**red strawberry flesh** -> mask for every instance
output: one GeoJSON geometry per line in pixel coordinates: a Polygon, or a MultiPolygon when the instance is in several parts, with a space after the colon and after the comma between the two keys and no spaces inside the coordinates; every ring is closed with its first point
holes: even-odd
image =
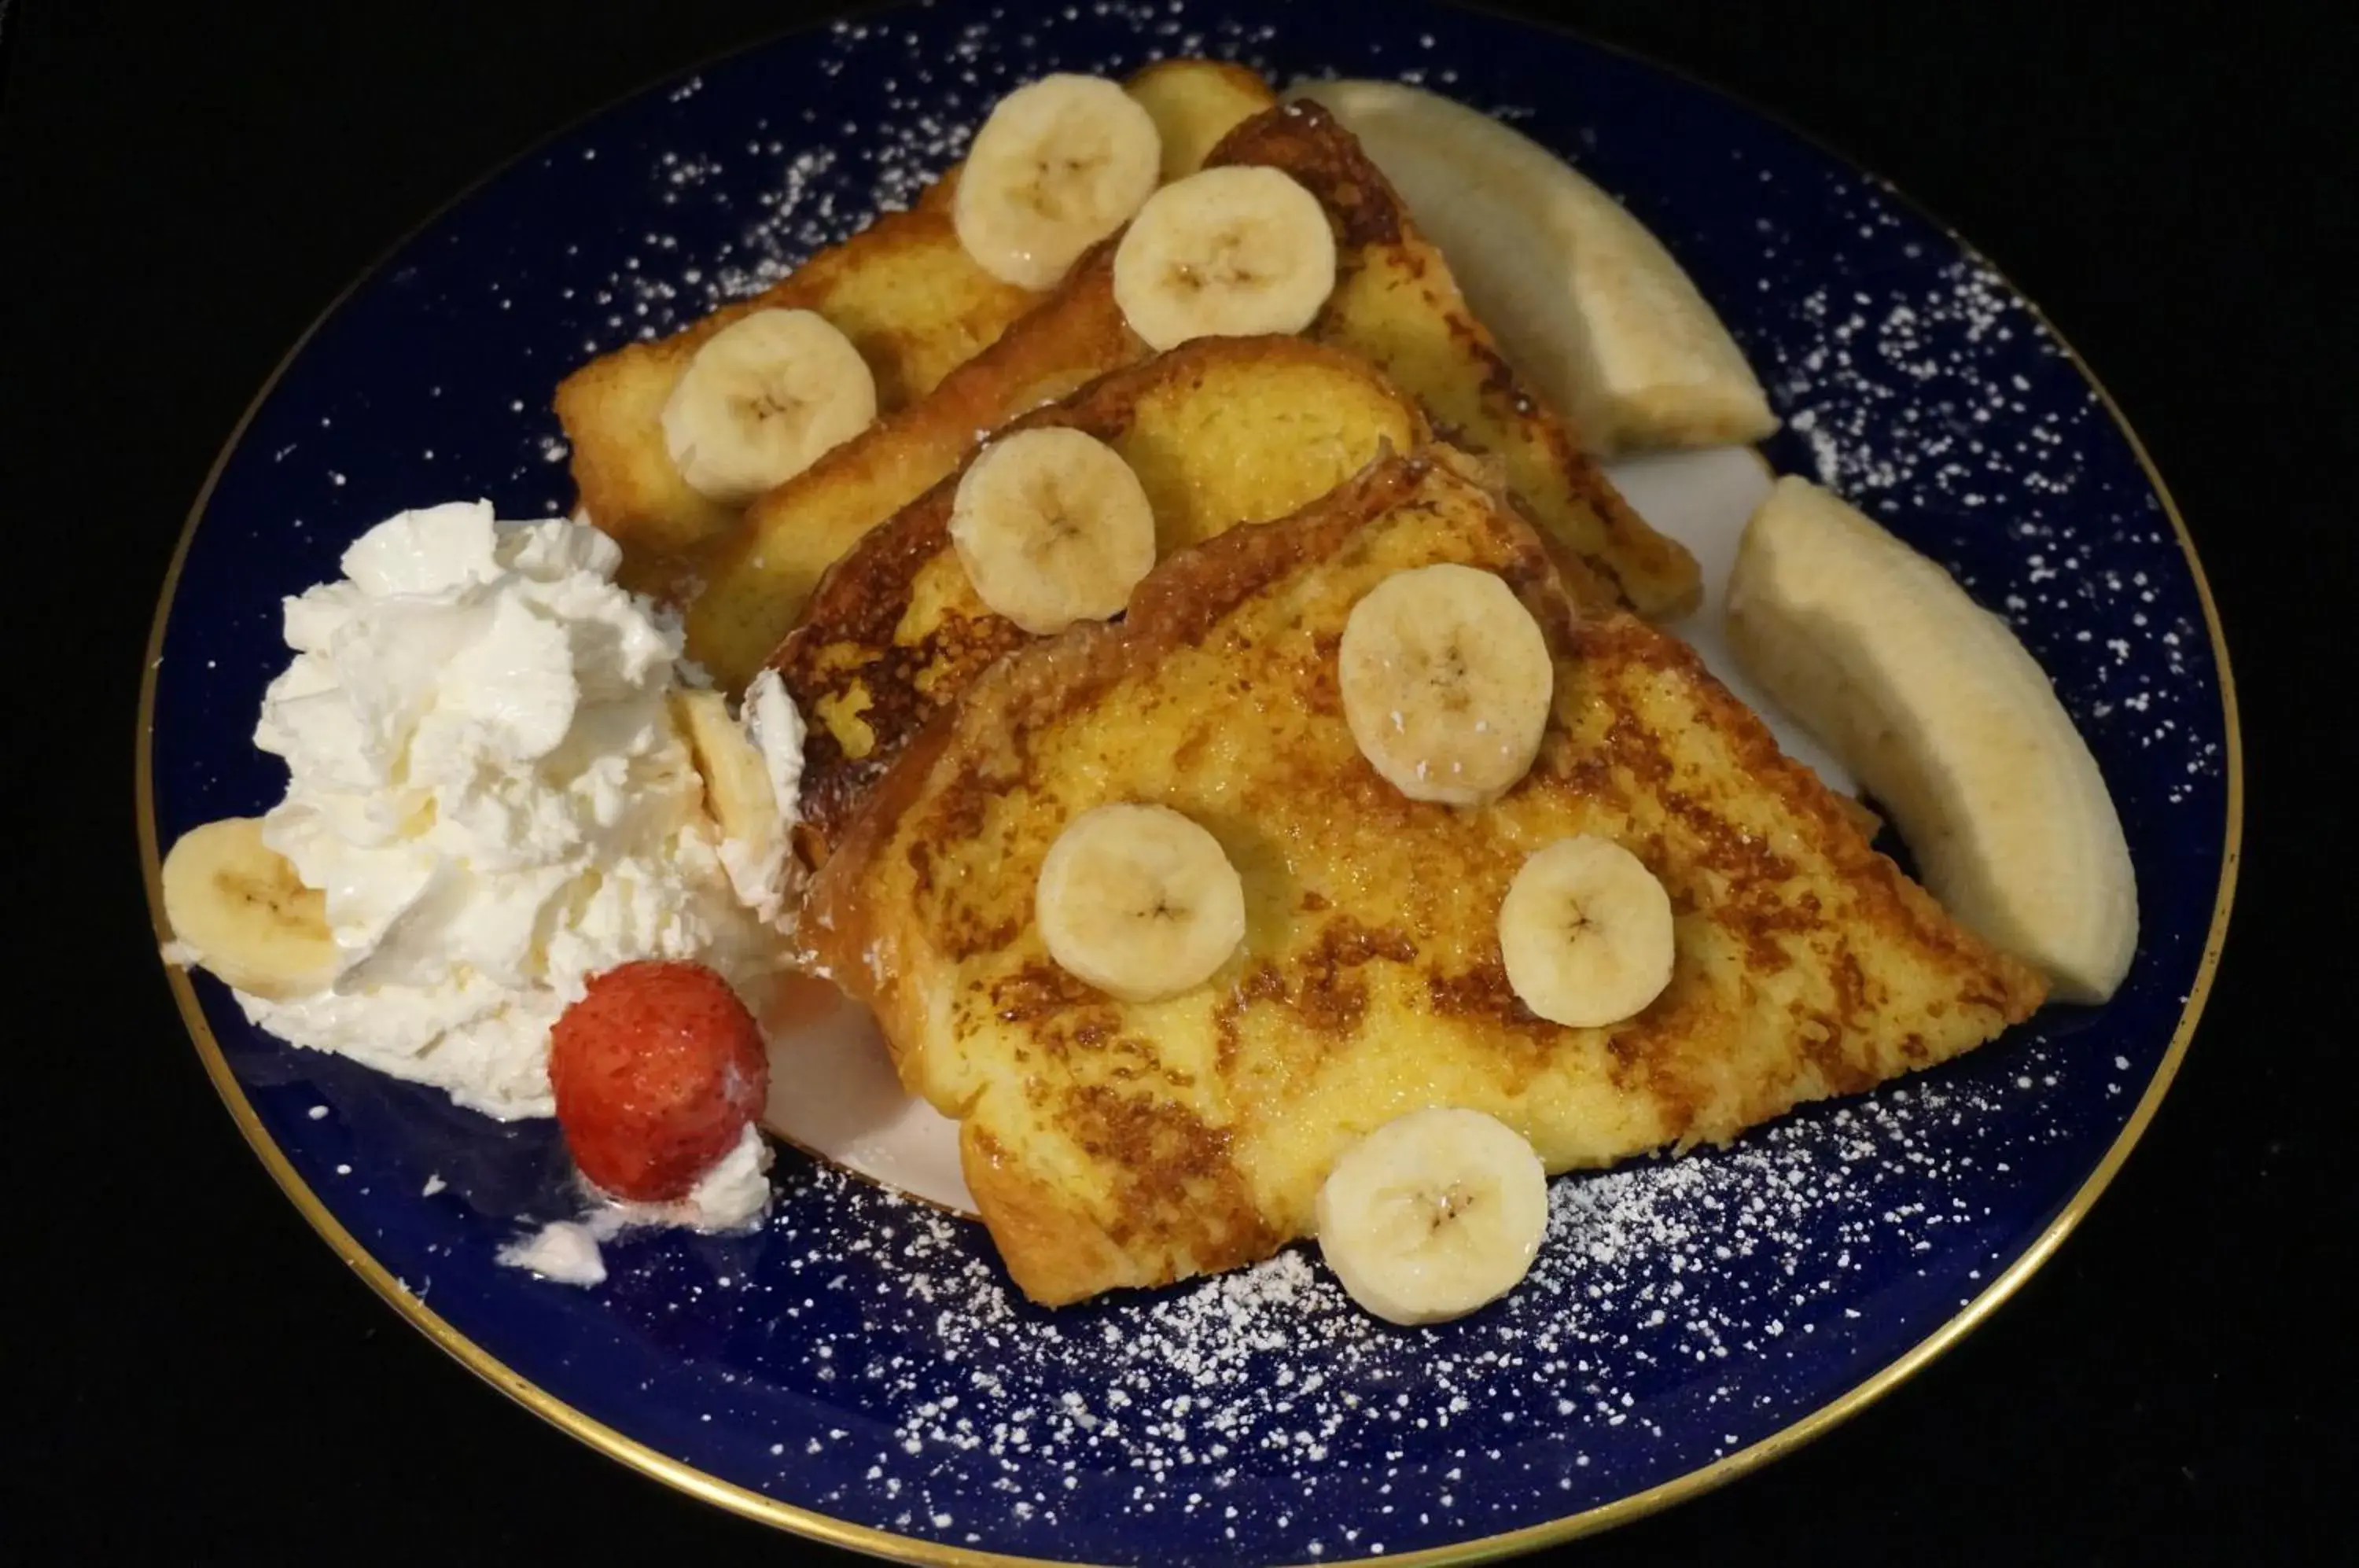
{"type": "Polygon", "coordinates": [[[634,1202],[660,1202],[679,1199],[734,1145],[763,1105],[767,1087],[767,1060],[759,1026],[725,980],[705,966],[675,961],[626,964],[592,978],[584,996],[566,1009],[552,1031],[550,1071],[559,1120],[577,1166],[602,1191],[634,1202]]]}

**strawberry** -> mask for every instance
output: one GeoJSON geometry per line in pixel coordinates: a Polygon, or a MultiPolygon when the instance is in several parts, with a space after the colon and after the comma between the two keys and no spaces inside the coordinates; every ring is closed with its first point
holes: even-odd
{"type": "Polygon", "coordinates": [[[768,1063],[760,1029],[745,1007],[723,977],[703,965],[679,962],[636,962],[599,974],[561,1016],[552,1030],[550,1069],[557,1116],[577,1166],[592,1183],[613,1195],[640,1203],[680,1198],[736,1141],[765,1103],[768,1063]]]}

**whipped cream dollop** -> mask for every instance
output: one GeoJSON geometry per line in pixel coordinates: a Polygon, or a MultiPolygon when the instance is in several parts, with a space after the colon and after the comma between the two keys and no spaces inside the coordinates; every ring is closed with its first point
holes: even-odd
{"type": "Polygon", "coordinates": [[[586,1223],[563,1221],[549,1224],[530,1236],[502,1247],[495,1257],[501,1265],[526,1269],[549,1280],[588,1289],[602,1284],[607,1276],[599,1237],[586,1223]]]}
{"type": "Polygon", "coordinates": [[[774,1156],[757,1127],[748,1125],[730,1150],[681,1198],[671,1203],[644,1203],[614,1199],[592,1191],[592,1206],[578,1219],[553,1222],[500,1249],[496,1261],[563,1283],[593,1288],[607,1277],[601,1246],[628,1229],[646,1226],[679,1226],[707,1233],[740,1232],[755,1225],[766,1212],[770,1193],[767,1173],[774,1156]]]}
{"type": "Polygon", "coordinates": [[[284,602],[284,631],[296,658],[267,691],[255,744],[288,762],[288,795],[265,819],[264,840],[324,896],[340,964],[325,990],[282,1001],[238,994],[248,1018],[280,1038],[446,1090],[458,1103],[503,1118],[554,1114],[548,1070],[549,1029],[594,974],[633,959],[695,960],[717,969],[757,1011],[781,961],[776,936],[738,896],[720,856],[721,833],[703,813],[692,755],[668,712],[683,646],[678,619],[613,582],[621,553],[603,533],[571,519],[504,524],[481,502],[405,511],[368,532],[343,555],[343,577],[284,602]]]}
{"type": "Polygon", "coordinates": [[[804,766],[805,724],[776,670],[765,668],[751,681],[745,697],[744,718],[749,738],[763,759],[784,825],[789,828],[800,822],[799,789],[804,766]]]}

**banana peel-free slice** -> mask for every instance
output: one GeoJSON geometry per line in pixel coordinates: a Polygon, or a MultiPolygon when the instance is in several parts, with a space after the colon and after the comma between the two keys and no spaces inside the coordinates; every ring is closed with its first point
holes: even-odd
{"type": "Polygon", "coordinates": [[[1051,957],[1071,975],[1125,1001],[1149,1001],[1185,993],[1206,982],[1245,939],[1246,919],[1242,880],[1216,838],[1188,816],[1158,804],[1116,802],[1084,811],[1065,826],[1041,863],[1035,891],[1035,919],[1051,957]]]}
{"type": "Polygon", "coordinates": [[[1508,1291],[1528,1273],[1546,1229],[1548,1206],[1544,1166],[1527,1140],[1502,1122],[1473,1108],[1441,1107],[1412,1111],[1375,1128],[1340,1155],[1318,1194],[1316,1226],[1322,1256],[1350,1296],[1372,1313],[1396,1323],[1413,1325],[1459,1318],[1508,1291]]]}
{"type": "Polygon", "coordinates": [[[1410,799],[1472,807],[1497,799],[1525,775],[1537,754],[1551,707],[1554,672],[1545,637],[1529,612],[1498,575],[1457,563],[1440,563],[1395,573],[1362,598],[1347,618],[1337,653],[1338,682],[1345,719],[1362,753],[1380,775],[1410,799]]]}
{"type": "Polygon", "coordinates": [[[1001,99],[974,138],[952,198],[953,220],[962,245],[979,267],[1006,283],[1035,291],[1053,287],[1084,251],[1129,220],[1158,185],[1162,154],[1158,125],[1147,108],[1113,81],[1084,75],[1054,72],[1018,88],[1001,99]]]}
{"type": "Polygon", "coordinates": [[[1158,352],[1206,336],[1235,337],[1299,332],[1310,326],[1334,290],[1338,266],[1335,237],[1321,202],[1292,177],[1275,168],[1237,165],[1207,169],[1165,187],[1147,200],[1119,242],[1112,264],[1112,292],[1131,332],[1158,352]]]}
{"type": "Polygon", "coordinates": [[[324,891],[304,886],[291,863],[264,843],[261,818],[228,818],[201,825],[179,837],[165,858],[160,877],[168,924],[197,962],[237,990],[271,1000],[286,1000],[321,990],[335,979],[341,958],[327,920],[324,891]]]}
{"type": "Polygon", "coordinates": [[[689,485],[709,499],[735,505],[789,478],[874,422],[878,407],[875,379],[848,337],[814,310],[764,309],[713,333],[696,352],[663,406],[661,423],[669,456],[689,485]]]}
{"type": "Polygon", "coordinates": [[[1636,855],[1610,838],[1585,833],[1556,841],[1526,859],[1501,902],[1498,936],[1506,975],[1519,1000],[1542,1018],[1571,1028],[1599,1028],[1634,1017],[1657,998],[1669,983],[1676,955],[1673,910],[1666,889],[1636,855]]]}
{"type": "Polygon", "coordinates": [[[2138,940],[2136,887],[2124,830],[2095,760],[2045,673],[2006,623],[1975,604],[1947,572],[1829,492],[1791,475],[1780,480],[1747,525],[1731,579],[1725,624],[1730,643],[1747,673],[1843,762],[1892,816],[1929,888],[1964,926],[2048,974],[2059,999],[2098,1002],[2111,996],[2125,975],[2138,940]]]}
{"type": "Polygon", "coordinates": [[[1044,427],[1012,432],[993,443],[971,464],[957,485],[947,531],[977,596],[993,610],[1033,635],[1048,635],[1082,620],[1103,620],[1120,612],[1157,559],[1156,517],[1138,474],[1111,447],[1078,429],[1044,427]]]}

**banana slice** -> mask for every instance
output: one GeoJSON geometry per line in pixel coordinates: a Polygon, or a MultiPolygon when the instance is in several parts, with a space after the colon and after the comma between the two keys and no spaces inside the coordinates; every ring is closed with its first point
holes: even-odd
{"type": "Polygon", "coordinates": [[[790,887],[789,815],[782,805],[770,762],[742,724],[730,716],[725,698],[717,691],[679,689],[669,693],[669,707],[702,784],[704,810],[722,833],[715,853],[740,902],[764,921],[777,923],[787,909],[790,887]]]}
{"type": "Polygon", "coordinates": [[[1672,974],[1676,942],[1669,894],[1640,860],[1611,839],[1581,833],[1551,844],[1526,859],[1501,902],[1498,933],[1506,975],[1516,995],[1538,1017],[1570,1027],[1593,1028],[1615,1023],[1639,1013],[1663,991],[1672,974]]]}
{"type": "Polygon", "coordinates": [[[725,837],[762,849],[782,839],[782,821],[765,761],[729,713],[725,697],[718,691],[681,689],[669,694],[675,722],[690,746],[696,768],[703,783],[707,809],[725,837]]]}
{"type": "Polygon", "coordinates": [[[1761,387],[1732,336],[1668,250],[1614,200],[1536,142],[1479,111],[1421,89],[1383,81],[1300,83],[1292,95],[1319,102],[1354,135],[1442,252],[1477,316],[1497,332],[1510,358],[1573,419],[1585,445],[1606,458],[1626,450],[1700,447],[1755,441],[1778,425],[1761,387]]]}
{"type": "Polygon", "coordinates": [[[1075,976],[1125,1001],[1151,1001],[1184,993],[1205,982],[1233,954],[1245,934],[1243,881],[1214,837],[1187,816],[1166,807],[1119,802],[1085,811],[1067,825],[1044,858],[1035,891],[1035,916],[1052,959],[1075,976]]]}
{"type": "Polygon", "coordinates": [[[303,886],[290,863],[263,843],[261,819],[230,818],[201,825],[177,840],[160,869],[165,913],[178,941],[195,952],[196,961],[234,988],[274,1001],[319,992],[333,981],[341,963],[327,920],[324,892],[303,886]]]}
{"type": "Polygon", "coordinates": [[[1552,702],[1553,666],[1540,626],[1505,583],[1495,574],[1452,562],[1395,572],[1360,600],[1348,616],[1338,655],[1339,686],[1346,720],[1360,750],[1379,774],[1411,799],[1459,805],[1480,805],[1500,797],[1526,774],[1538,751],[1552,702]]]}
{"type": "Polygon", "coordinates": [[[993,443],[971,464],[956,489],[947,531],[978,595],[993,610],[1036,636],[1054,633],[1080,620],[1104,620],[1125,607],[1132,589],[1156,563],[1155,520],[1150,502],[1134,470],[1111,448],[1081,431],[1064,428],[1042,428],[1015,432],[993,443]]]}
{"type": "Polygon", "coordinates": [[[977,265],[1003,281],[1026,289],[1045,290],[1058,283],[1082,252],[1117,229],[1145,203],[1158,181],[1162,153],[1158,129],[1147,111],[1114,82],[1084,75],[1058,72],[1017,89],[1001,100],[974,138],[953,192],[952,220],[960,242],[977,265]]]}
{"type": "Polygon", "coordinates": [[[1316,198],[1284,172],[1264,167],[1225,167],[1205,170],[1157,191],[1138,212],[1115,251],[1112,281],[1115,299],[1132,331],[1158,352],[1199,337],[1296,333],[1310,326],[1335,287],[1336,246],[1327,215],[1316,198]]]}
{"type": "Polygon", "coordinates": [[[1747,523],[1730,581],[1725,627],[1745,670],[1858,776],[1868,793],[1889,811],[1929,888],[1962,924],[2047,973],[2059,998],[2093,1003],[2110,997],[2125,975],[2138,942],[2136,886],[2123,828],[2095,761],[2041,669],[2004,622],[1978,606],[1944,571],[1825,490],[1787,476],[1747,523]]]}
{"type": "Polygon", "coordinates": [[[660,417],[668,452],[687,484],[708,498],[729,505],[740,504],[805,470],[822,455],[868,426],[876,416],[876,393],[872,371],[845,335],[816,312],[799,310],[762,310],[719,331],[701,346],[669,395],[660,417]]]}
{"type": "Polygon", "coordinates": [[[1525,1138],[1495,1118],[1469,1108],[1434,1108],[1412,1112],[1382,1125],[1346,1150],[1329,1173],[1316,1202],[1316,1228],[1321,1254],[1353,1300],[1377,1316],[1400,1324],[1430,1323],[1462,1316],[1505,1294],[1528,1273],[1546,1228],[1548,1207],[1544,1166],[1525,1138]]]}

